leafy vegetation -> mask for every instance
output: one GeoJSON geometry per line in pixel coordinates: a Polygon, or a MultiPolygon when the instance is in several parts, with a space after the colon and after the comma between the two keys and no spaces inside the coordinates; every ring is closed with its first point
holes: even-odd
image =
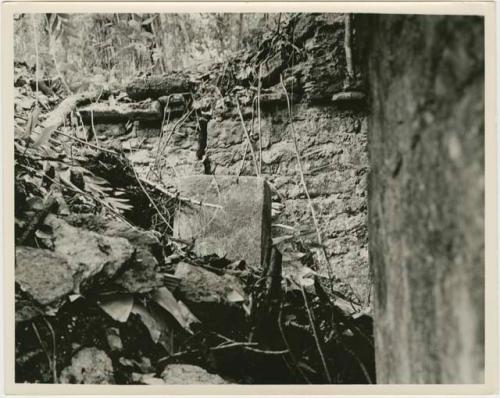
{"type": "Polygon", "coordinates": [[[282,14],[233,14],[223,13],[201,14],[116,14],[18,14],[15,19],[14,48],[16,60],[34,67],[38,55],[39,79],[60,77],[69,91],[83,91],[91,86],[106,88],[117,87],[138,74],[161,73],[187,68],[205,70],[213,63],[225,61],[235,51],[246,49],[260,42],[265,31],[279,27],[282,14]]]}

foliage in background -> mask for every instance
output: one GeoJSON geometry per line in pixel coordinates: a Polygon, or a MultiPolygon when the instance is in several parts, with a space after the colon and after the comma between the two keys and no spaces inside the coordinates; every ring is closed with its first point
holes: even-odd
{"type": "Polygon", "coordinates": [[[15,16],[14,53],[16,62],[23,62],[35,67],[37,49],[35,45],[35,37],[38,46],[39,66],[39,78],[61,78],[68,91],[79,91],[92,87],[111,88],[120,85],[138,74],[161,73],[188,68],[203,71],[212,63],[225,60],[232,52],[245,49],[261,41],[263,33],[278,26],[281,14],[230,14],[226,13],[184,14],[33,14],[19,14],[15,16]]]}

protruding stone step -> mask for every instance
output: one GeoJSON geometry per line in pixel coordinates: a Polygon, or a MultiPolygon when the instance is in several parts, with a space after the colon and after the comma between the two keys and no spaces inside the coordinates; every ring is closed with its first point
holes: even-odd
{"type": "Polygon", "coordinates": [[[364,101],[366,97],[365,93],[358,91],[344,91],[342,92],[334,93],[331,99],[333,103],[341,103],[349,101],[350,102],[360,102],[364,101]]]}
{"type": "Polygon", "coordinates": [[[141,103],[137,104],[125,103],[116,103],[112,105],[107,103],[100,103],[92,104],[79,108],[80,115],[85,123],[110,123],[125,122],[129,120],[148,121],[162,121],[163,111],[160,101],[154,101],[149,103],[141,103]]]}
{"type": "Polygon", "coordinates": [[[203,206],[189,206],[183,205],[176,215],[174,223],[174,233],[176,237],[189,241],[194,240],[194,251],[199,255],[216,254],[234,260],[243,259],[250,265],[259,266],[263,263],[270,248],[271,214],[271,197],[269,187],[263,178],[251,177],[199,175],[180,178],[177,183],[180,196],[192,198],[198,201],[221,205],[222,209],[203,206]]]}

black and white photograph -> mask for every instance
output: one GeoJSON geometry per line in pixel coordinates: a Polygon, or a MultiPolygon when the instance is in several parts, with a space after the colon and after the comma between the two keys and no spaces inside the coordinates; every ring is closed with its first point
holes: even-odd
{"type": "Polygon", "coordinates": [[[13,340],[16,384],[153,385],[246,385],[485,384],[485,16],[317,12],[182,12],[124,13],[117,2],[116,12],[14,13],[13,19],[13,100],[12,149],[15,257],[12,286],[13,340]]]}

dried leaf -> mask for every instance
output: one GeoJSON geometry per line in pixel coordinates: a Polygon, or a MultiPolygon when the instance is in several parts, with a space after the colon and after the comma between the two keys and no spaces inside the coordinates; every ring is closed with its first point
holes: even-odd
{"type": "Polygon", "coordinates": [[[290,240],[294,238],[294,235],[286,235],[282,236],[275,238],[272,239],[272,245],[274,246],[284,242],[290,240]]]}
{"type": "Polygon", "coordinates": [[[134,303],[132,309],[132,313],[138,315],[145,326],[148,330],[152,340],[155,344],[159,342],[163,332],[167,332],[169,328],[166,320],[159,315],[157,311],[151,311],[139,303],[134,303]]]}
{"type": "Polygon", "coordinates": [[[180,325],[190,333],[193,333],[190,328],[190,324],[189,320],[184,316],[185,310],[183,310],[171,292],[165,286],[153,292],[152,299],[164,309],[170,313],[177,321],[180,325]]]}
{"type": "Polygon", "coordinates": [[[39,120],[40,110],[37,106],[32,113],[30,115],[27,123],[26,124],[25,136],[30,136],[34,128],[38,123],[39,120]]]}
{"type": "Polygon", "coordinates": [[[187,321],[190,326],[193,323],[200,323],[200,321],[189,309],[183,302],[179,300],[178,303],[182,314],[187,321]]]}
{"type": "Polygon", "coordinates": [[[81,294],[73,294],[69,296],[70,303],[71,302],[73,302],[82,297],[81,294]]]}
{"type": "Polygon", "coordinates": [[[48,233],[44,231],[41,229],[37,229],[35,232],[35,236],[40,239],[50,239],[54,236],[50,233],[48,233]]]}
{"type": "Polygon", "coordinates": [[[237,303],[244,302],[245,300],[245,299],[238,291],[234,290],[231,291],[231,292],[227,294],[227,300],[232,303],[237,303]]]}
{"type": "Polygon", "coordinates": [[[33,145],[35,148],[44,145],[46,145],[53,132],[57,129],[57,125],[52,125],[44,128],[42,130],[38,138],[33,145]]]}
{"type": "Polygon", "coordinates": [[[97,302],[98,306],[112,318],[115,320],[123,323],[127,321],[134,305],[134,300],[132,295],[128,294],[112,294],[114,295],[101,296],[97,302]]]}

